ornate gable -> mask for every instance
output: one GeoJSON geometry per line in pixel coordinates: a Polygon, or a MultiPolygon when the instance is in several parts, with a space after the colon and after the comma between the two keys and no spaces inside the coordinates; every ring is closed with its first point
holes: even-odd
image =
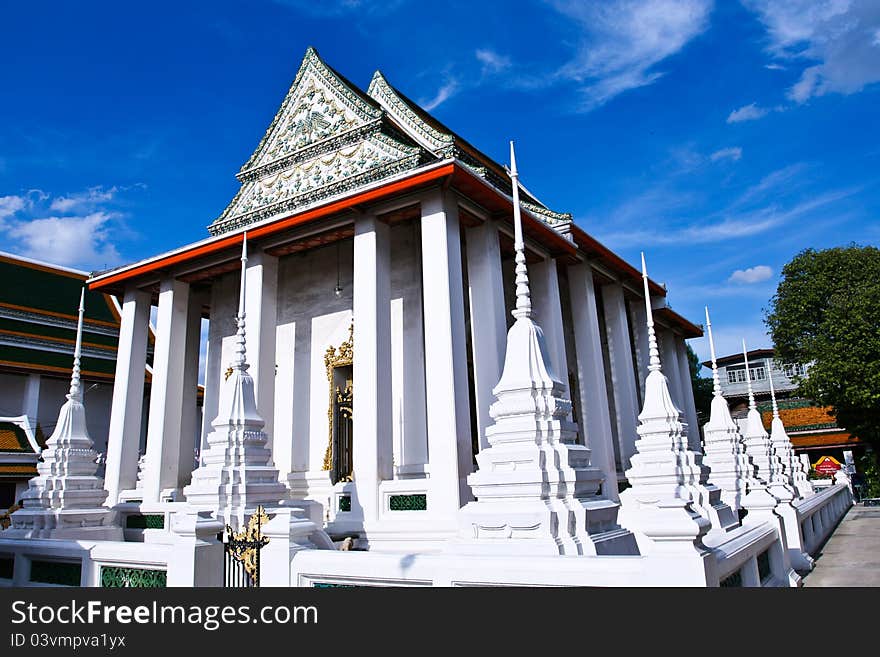
{"type": "Polygon", "coordinates": [[[311,144],[348,131],[381,118],[381,109],[376,105],[370,103],[341,80],[320,58],[315,50],[309,47],[293,82],[276,115],[253,154],[241,169],[239,177],[285,157],[311,144]]]}
{"type": "Polygon", "coordinates": [[[376,71],[366,93],[378,102],[385,111],[392,117],[419,143],[436,155],[446,157],[453,156],[454,135],[440,131],[421,118],[389,83],[380,71],[376,71]]]}
{"type": "Polygon", "coordinates": [[[377,103],[352,86],[323,62],[313,48],[309,47],[293,83],[280,108],[254,153],[237,175],[242,187],[218,219],[209,226],[211,234],[218,234],[283,213],[298,209],[310,204],[418,166],[424,152],[421,148],[399,140],[397,134],[386,134],[383,120],[384,112],[377,103]]]}

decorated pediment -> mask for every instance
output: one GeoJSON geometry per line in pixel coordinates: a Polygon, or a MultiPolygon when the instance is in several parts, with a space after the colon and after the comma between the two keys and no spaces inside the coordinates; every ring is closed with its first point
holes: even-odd
{"type": "Polygon", "coordinates": [[[313,49],[309,48],[293,83],[275,117],[254,153],[237,176],[243,186],[221,215],[208,229],[213,234],[223,233],[238,227],[291,211],[411,168],[418,165],[422,149],[384,132],[383,111],[378,103],[353,87],[324,63],[313,49]]]}
{"type": "MultiPolygon", "coordinates": [[[[321,60],[314,49],[309,47],[291,86],[273,120],[253,154],[237,174],[241,188],[223,212],[209,227],[209,233],[217,235],[257,222],[281,217],[336,196],[349,193],[438,159],[454,158],[505,193],[509,193],[509,182],[501,167],[446,129],[430,115],[391,86],[379,71],[374,75],[366,94],[353,86],[321,60]]],[[[533,211],[549,224],[564,222],[566,218],[537,204],[533,211]]]]}
{"type": "Polygon", "coordinates": [[[295,155],[300,151],[319,142],[345,133],[380,119],[382,112],[378,105],[350,86],[322,61],[314,49],[309,47],[294,81],[273,120],[252,156],[242,168],[239,177],[245,176],[273,163],[295,155]]]}
{"type": "Polygon", "coordinates": [[[224,213],[210,228],[213,233],[221,233],[283,213],[288,213],[322,200],[354,189],[413,168],[419,164],[420,148],[401,143],[377,131],[363,140],[328,151],[294,164],[290,167],[244,183],[240,191],[224,213]]]}

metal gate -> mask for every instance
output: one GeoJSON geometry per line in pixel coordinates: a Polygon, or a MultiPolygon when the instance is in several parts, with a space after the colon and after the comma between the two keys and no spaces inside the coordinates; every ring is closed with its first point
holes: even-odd
{"type": "Polygon", "coordinates": [[[230,526],[226,525],[226,532],[224,548],[224,587],[259,587],[260,579],[260,551],[269,541],[268,537],[264,537],[261,532],[262,525],[269,520],[261,504],[250,517],[246,529],[238,533],[234,533],[230,526]]]}
{"type": "Polygon", "coordinates": [[[337,387],[336,392],[333,411],[335,416],[333,426],[334,431],[333,462],[332,480],[334,484],[340,481],[351,481],[353,473],[353,428],[352,415],[353,395],[352,386],[348,385],[344,390],[337,387]]]}

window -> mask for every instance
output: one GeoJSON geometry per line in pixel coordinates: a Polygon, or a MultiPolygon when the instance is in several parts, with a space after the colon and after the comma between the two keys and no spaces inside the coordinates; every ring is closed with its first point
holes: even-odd
{"type": "Polygon", "coordinates": [[[744,368],[740,369],[728,369],[727,372],[728,378],[728,382],[732,384],[739,383],[745,383],[746,381],[745,369],[744,368]]]}
{"type": "Polygon", "coordinates": [[[784,373],[786,377],[791,378],[795,376],[804,376],[804,369],[803,365],[799,364],[787,364],[782,367],[784,373]]]}
{"type": "MultiPolygon", "coordinates": [[[[727,369],[728,382],[729,384],[743,383],[747,383],[745,368],[743,367],[737,369],[727,369]]],[[[752,381],[760,381],[766,379],[766,370],[764,365],[751,368],[749,368],[749,375],[752,381]]]]}

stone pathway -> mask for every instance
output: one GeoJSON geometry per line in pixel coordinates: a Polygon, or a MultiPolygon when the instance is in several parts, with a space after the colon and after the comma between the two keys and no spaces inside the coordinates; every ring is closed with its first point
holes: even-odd
{"type": "Polygon", "coordinates": [[[849,586],[880,587],[880,507],[867,507],[857,504],[850,509],[831,536],[816,556],[816,564],[812,572],[804,577],[804,587],[845,587],[849,586]]]}

